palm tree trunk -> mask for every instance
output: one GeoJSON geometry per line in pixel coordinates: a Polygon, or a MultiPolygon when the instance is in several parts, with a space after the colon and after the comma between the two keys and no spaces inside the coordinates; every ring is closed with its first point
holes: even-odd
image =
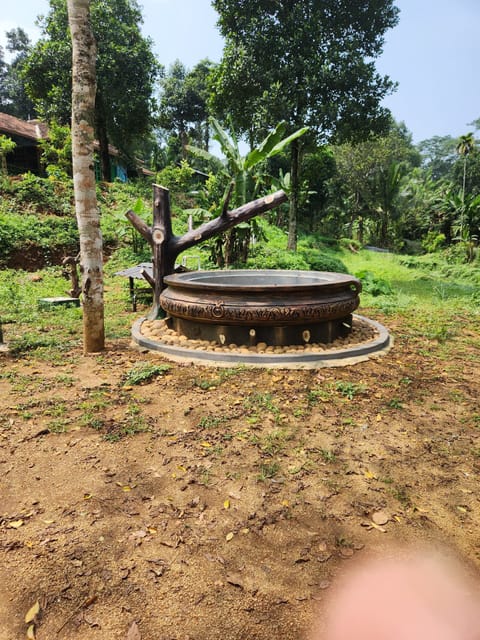
{"type": "Polygon", "coordinates": [[[301,144],[298,140],[294,140],[291,144],[291,190],[289,215],[287,250],[296,251],[297,247],[297,230],[298,208],[300,193],[300,166],[301,144]]]}

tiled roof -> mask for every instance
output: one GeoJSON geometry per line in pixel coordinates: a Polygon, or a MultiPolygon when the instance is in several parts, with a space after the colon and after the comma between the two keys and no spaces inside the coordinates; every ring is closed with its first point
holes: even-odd
{"type": "Polygon", "coordinates": [[[44,138],[48,135],[48,126],[44,123],[37,120],[25,121],[10,115],[4,113],[0,113],[0,134],[14,135],[33,140],[38,140],[44,138]]]}

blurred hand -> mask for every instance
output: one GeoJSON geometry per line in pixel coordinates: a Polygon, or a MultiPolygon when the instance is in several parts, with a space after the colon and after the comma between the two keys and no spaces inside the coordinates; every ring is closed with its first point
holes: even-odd
{"type": "Polygon", "coordinates": [[[328,607],[325,633],[317,631],[312,640],[480,640],[480,602],[478,598],[478,585],[468,578],[458,565],[446,560],[424,554],[417,553],[404,558],[376,559],[356,565],[334,589],[328,607]]]}

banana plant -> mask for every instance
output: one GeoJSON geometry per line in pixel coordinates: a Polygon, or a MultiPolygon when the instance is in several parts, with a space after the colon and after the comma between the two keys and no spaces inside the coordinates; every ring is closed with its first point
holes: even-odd
{"type": "MultiPolygon", "coordinates": [[[[230,137],[215,118],[211,118],[210,123],[213,133],[213,138],[219,143],[225,162],[203,149],[192,146],[187,146],[187,150],[194,155],[210,162],[222,172],[228,180],[231,186],[226,190],[220,206],[221,210],[226,211],[231,201],[234,206],[238,207],[258,197],[258,192],[262,185],[261,173],[259,169],[266,160],[282,152],[292,141],[306,133],[309,127],[304,127],[285,137],[287,125],[284,121],[278,123],[274,130],[269,133],[262,142],[245,155],[241,153],[239,142],[232,125],[230,137]]],[[[260,234],[260,229],[255,220],[241,224],[228,231],[222,248],[216,245],[213,255],[215,262],[220,266],[229,266],[236,262],[245,263],[248,255],[248,249],[253,225],[253,231],[256,235],[260,234]]]]}
{"type": "Polygon", "coordinates": [[[192,146],[187,146],[187,150],[193,155],[209,161],[215,166],[222,170],[229,180],[234,182],[234,191],[232,196],[235,206],[240,206],[256,196],[261,183],[256,174],[259,166],[268,159],[282,152],[292,141],[306,133],[309,127],[304,127],[285,137],[287,126],[286,122],[279,122],[274,130],[269,133],[262,142],[245,155],[241,153],[238,139],[232,127],[230,136],[215,118],[211,118],[210,123],[213,133],[213,138],[217,141],[226,160],[226,165],[214,155],[200,148],[192,146]]]}

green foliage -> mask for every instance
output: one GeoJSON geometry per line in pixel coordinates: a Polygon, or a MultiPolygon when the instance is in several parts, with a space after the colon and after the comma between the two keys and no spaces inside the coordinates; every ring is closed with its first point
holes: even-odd
{"type": "Polygon", "coordinates": [[[7,176],[7,159],[6,161],[7,154],[12,152],[17,146],[15,142],[9,137],[4,135],[0,135],[0,171],[2,175],[7,176]]]}
{"type": "Polygon", "coordinates": [[[0,266],[4,267],[13,264],[20,267],[29,268],[59,263],[63,256],[78,253],[78,232],[75,219],[71,218],[54,216],[42,216],[10,214],[0,211],[0,227],[2,231],[0,238],[0,266]]]}
{"type": "Polygon", "coordinates": [[[165,187],[177,195],[183,193],[188,192],[192,187],[192,182],[194,175],[194,170],[187,161],[182,160],[179,166],[171,164],[162,169],[156,176],[156,183],[165,187]]]}
{"type": "Polygon", "coordinates": [[[209,126],[208,121],[209,111],[207,103],[208,95],[208,81],[213,63],[206,59],[200,62],[189,72],[178,59],[174,62],[160,83],[161,92],[158,121],[160,126],[164,129],[179,142],[178,150],[170,143],[167,152],[170,161],[177,162],[180,156],[185,157],[185,145],[192,140],[199,146],[208,150],[209,140],[209,126]]]}
{"type": "Polygon", "coordinates": [[[338,246],[344,249],[354,250],[359,251],[362,247],[362,245],[358,240],[350,238],[339,238],[338,242],[338,246]]]}
{"type": "Polygon", "coordinates": [[[354,397],[358,395],[363,394],[368,390],[367,386],[363,384],[354,383],[350,382],[338,381],[336,384],[336,390],[342,395],[352,401],[354,397]]]}
{"type": "Polygon", "coordinates": [[[26,94],[25,85],[22,70],[25,59],[30,51],[31,45],[30,40],[26,32],[22,28],[18,27],[6,32],[6,49],[10,54],[10,59],[9,63],[3,63],[3,49],[0,53],[0,111],[4,112],[19,118],[26,120],[36,115],[34,107],[31,101],[26,94]]]}
{"type": "Polygon", "coordinates": [[[123,380],[122,382],[123,386],[131,386],[138,385],[150,382],[155,378],[165,373],[172,368],[168,365],[157,365],[149,363],[142,363],[135,366],[123,376],[123,380]]]}
{"type": "Polygon", "coordinates": [[[420,163],[420,157],[413,144],[409,133],[404,126],[395,123],[392,119],[388,133],[382,136],[372,135],[359,144],[350,142],[334,147],[334,156],[336,163],[336,174],[330,182],[332,211],[331,216],[338,222],[339,213],[346,228],[344,232],[351,236],[356,232],[358,241],[362,244],[367,242],[387,246],[396,236],[402,234],[402,202],[409,192],[403,188],[405,173],[420,163]]]}
{"type": "MultiPolygon", "coordinates": [[[[152,124],[153,95],[159,68],[152,50],[152,41],[142,35],[140,27],[142,20],[140,8],[135,0],[118,0],[114,3],[101,0],[91,0],[91,20],[97,47],[96,77],[97,81],[95,106],[96,112],[96,135],[105,156],[107,140],[131,157],[139,137],[150,131],[152,124]]],[[[66,4],[65,0],[49,0],[50,11],[38,20],[43,36],[30,50],[22,65],[22,72],[28,92],[40,116],[47,121],[54,119],[60,124],[69,124],[71,112],[71,45],[66,4]]]]}
{"type": "Polygon", "coordinates": [[[212,4],[219,14],[219,28],[226,41],[222,61],[213,74],[211,99],[214,111],[224,122],[230,116],[237,130],[246,136],[252,146],[274,122],[286,121],[288,133],[306,124],[310,129],[308,139],[293,141],[290,151],[291,199],[289,217],[289,249],[295,249],[297,240],[297,221],[302,189],[302,147],[324,141],[333,135],[340,139],[362,138],[372,131],[383,131],[388,125],[389,113],[381,104],[382,98],[393,90],[391,79],[376,72],[374,61],[381,54],[385,31],[398,22],[398,10],[391,0],[380,0],[374,3],[342,3],[301,0],[286,3],[267,0],[214,0],[212,4]]]}
{"type": "Polygon", "coordinates": [[[41,158],[42,163],[45,167],[47,175],[58,180],[64,180],[72,176],[72,144],[70,127],[66,125],[62,126],[53,121],[49,123],[48,136],[46,139],[40,141],[39,145],[42,153],[41,158]]]}
{"type": "Polygon", "coordinates": [[[368,270],[361,270],[354,275],[361,280],[362,286],[362,290],[373,296],[392,295],[393,290],[389,282],[382,278],[375,276],[375,274],[368,270]]]}
{"type": "Polygon", "coordinates": [[[427,253],[434,253],[445,247],[446,238],[444,234],[433,231],[429,231],[426,236],[422,240],[422,246],[427,253]]]}
{"type": "MultiPolygon", "coordinates": [[[[238,207],[259,196],[260,189],[264,187],[265,175],[265,164],[267,160],[278,155],[291,143],[306,133],[307,128],[302,128],[285,137],[287,127],[285,122],[278,123],[274,130],[269,132],[265,138],[245,156],[241,152],[239,141],[231,125],[230,137],[215,118],[211,118],[210,123],[214,132],[214,138],[220,145],[222,151],[226,158],[226,167],[214,156],[206,151],[189,145],[188,150],[194,155],[217,165],[221,170],[226,186],[222,199],[215,206],[218,216],[222,213],[225,207],[233,208],[238,207]]],[[[225,234],[223,244],[216,241],[210,244],[214,261],[219,267],[246,264],[248,256],[250,242],[252,234],[259,236],[262,230],[255,219],[247,223],[239,224],[225,234]]]]}
{"type": "Polygon", "coordinates": [[[72,214],[73,208],[73,187],[71,181],[43,178],[28,172],[22,175],[20,179],[10,180],[12,179],[3,180],[0,187],[0,193],[10,196],[15,200],[14,209],[20,209],[25,210],[25,205],[30,211],[41,212],[47,212],[51,214],[62,215],[72,214]]]}
{"type": "MultiPolygon", "coordinates": [[[[79,248],[78,231],[72,203],[72,183],[70,179],[43,178],[27,173],[20,178],[0,180],[0,226],[0,266],[15,265],[30,269],[49,264],[59,264],[65,255],[77,255],[79,248]]],[[[97,199],[101,213],[101,224],[105,253],[109,254],[112,249],[120,244],[131,245],[136,255],[130,263],[151,260],[150,249],[125,218],[125,211],[133,206],[146,219],[151,218],[151,185],[143,181],[97,186],[97,199]]]]}
{"type": "Polygon", "coordinates": [[[453,169],[455,162],[455,151],[456,143],[455,139],[450,136],[436,136],[418,143],[418,148],[422,156],[422,165],[431,175],[433,179],[438,180],[444,178],[451,179],[453,169]]]}
{"type": "MultiPolygon", "coordinates": [[[[238,137],[230,123],[230,136],[215,118],[211,118],[210,123],[214,133],[213,137],[219,143],[222,152],[225,156],[227,164],[223,171],[227,178],[234,183],[234,190],[231,196],[231,207],[238,207],[255,198],[262,183],[261,176],[264,163],[282,152],[289,144],[306,133],[307,128],[303,127],[286,136],[287,128],[286,123],[282,121],[277,124],[274,130],[270,131],[265,138],[246,155],[242,155],[238,137]]],[[[187,148],[192,154],[205,160],[209,160],[219,167],[223,167],[221,163],[216,157],[202,149],[190,146],[187,148]]]]}
{"type": "Polygon", "coordinates": [[[398,22],[398,11],[388,0],[367,7],[353,4],[332,7],[329,3],[321,3],[311,0],[303,0],[292,3],[273,3],[269,0],[248,0],[240,4],[235,0],[214,0],[213,5],[219,14],[219,28],[226,41],[223,58],[215,73],[212,100],[219,114],[231,113],[238,130],[257,136],[275,121],[286,120],[291,130],[304,123],[324,135],[339,125],[349,131],[372,128],[372,119],[384,115],[378,103],[392,87],[391,81],[376,74],[374,65],[364,63],[364,58],[373,59],[381,52],[384,32],[398,22]],[[332,88],[336,89],[337,101],[332,101],[332,88]]]}
{"type": "Polygon", "coordinates": [[[309,270],[309,264],[301,254],[276,247],[272,247],[267,244],[256,245],[251,252],[246,264],[248,269],[276,269],[299,270],[309,270]]]}
{"type": "Polygon", "coordinates": [[[319,249],[300,249],[299,252],[307,263],[310,269],[316,271],[322,271],[342,273],[348,273],[348,270],[344,263],[339,258],[324,252],[319,249]]]}

